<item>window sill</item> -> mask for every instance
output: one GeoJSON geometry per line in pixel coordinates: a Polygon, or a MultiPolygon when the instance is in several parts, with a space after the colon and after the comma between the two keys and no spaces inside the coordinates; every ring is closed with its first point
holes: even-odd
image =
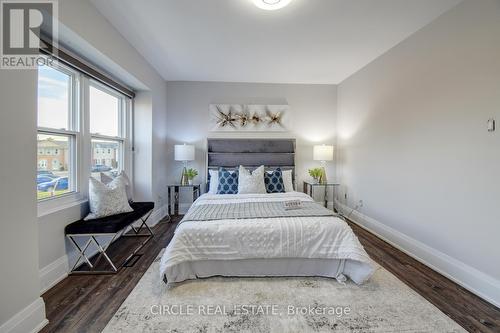
{"type": "Polygon", "coordinates": [[[68,209],[76,207],[88,202],[89,201],[78,193],[71,193],[73,194],[66,195],[61,197],[48,200],[40,201],[37,206],[38,208],[37,216],[39,218],[59,212],[68,209]]]}

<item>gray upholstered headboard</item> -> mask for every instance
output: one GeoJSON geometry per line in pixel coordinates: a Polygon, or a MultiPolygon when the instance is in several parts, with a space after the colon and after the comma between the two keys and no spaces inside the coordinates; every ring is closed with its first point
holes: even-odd
{"type": "Polygon", "coordinates": [[[209,181],[209,169],[217,169],[220,167],[233,168],[242,165],[251,169],[262,165],[270,169],[279,167],[283,170],[292,170],[293,180],[295,184],[295,147],[296,149],[295,139],[258,139],[236,138],[209,138],[207,141],[207,184],[209,181]]]}

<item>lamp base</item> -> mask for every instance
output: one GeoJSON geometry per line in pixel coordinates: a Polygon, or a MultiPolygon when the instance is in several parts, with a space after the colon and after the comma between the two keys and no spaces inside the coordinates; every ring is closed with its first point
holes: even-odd
{"type": "Polygon", "coordinates": [[[180,184],[183,185],[188,185],[189,183],[188,177],[187,175],[187,171],[186,167],[183,167],[183,171],[182,172],[180,184]]]}
{"type": "Polygon", "coordinates": [[[319,178],[319,183],[322,184],[327,184],[327,179],[326,172],[324,167],[321,167],[322,172],[321,173],[320,177],[319,178]]]}

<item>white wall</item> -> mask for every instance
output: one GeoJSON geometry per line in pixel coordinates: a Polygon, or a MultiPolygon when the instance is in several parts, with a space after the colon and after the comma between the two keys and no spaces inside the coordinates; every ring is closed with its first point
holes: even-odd
{"type": "MultiPolygon", "coordinates": [[[[179,183],[182,164],[174,161],[173,145],[181,143],[191,143],[196,145],[196,161],[189,164],[200,171],[200,175],[196,181],[204,183],[206,178],[206,137],[289,137],[297,139],[297,150],[296,154],[298,190],[302,192],[302,180],[309,179],[307,169],[318,165],[312,159],[312,146],[316,143],[329,143],[334,144],[336,139],[336,85],[265,84],[253,83],[181,82],[167,82],[167,97],[168,171],[167,178],[169,182],[179,183]],[[213,103],[260,104],[290,104],[291,124],[289,132],[268,132],[254,133],[234,132],[222,134],[209,132],[209,119],[208,106],[213,103]]],[[[327,167],[327,173],[333,180],[335,171],[334,163],[329,163],[327,167]]]]}
{"type": "Polygon", "coordinates": [[[153,103],[155,112],[153,112],[152,123],[152,170],[151,179],[153,196],[157,209],[157,213],[153,218],[158,219],[165,216],[167,207],[167,186],[168,182],[167,178],[168,166],[168,155],[167,136],[168,130],[167,123],[167,98],[166,81],[158,87],[163,87],[163,89],[159,89],[157,93],[153,95],[153,103]]]}
{"type": "MultiPolygon", "coordinates": [[[[134,162],[134,199],[141,200],[155,201],[157,211],[150,220],[161,218],[164,210],[162,208],[166,203],[166,178],[162,175],[166,173],[166,146],[165,142],[166,118],[166,83],[146,61],[97,10],[89,0],[66,0],[59,2],[60,42],[76,53],[108,71],[110,74],[126,83],[137,91],[134,114],[135,127],[134,132],[135,145],[134,162]]],[[[68,256],[73,257],[74,252],[64,236],[64,226],[84,216],[87,211],[87,203],[85,202],[56,212],[44,215],[39,218],[39,265],[43,291],[63,277],[68,268],[68,256]]]]}
{"type": "Polygon", "coordinates": [[[0,99],[1,103],[0,118],[0,152],[2,157],[0,161],[0,265],[1,269],[0,286],[0,332],[7,332],[15,326],[18,330],[28,332],[45,323],[45,310],[43,301],[39,296],[38,253],[38,233],[35,180],[36,168],[36,85],[37,72],[33,70],[0,70],[0,99]],[[19,326],[19,317],[13,318],[17,314],[27,321],[19,326]]]}
{"type": "Polygon", "coordinates": [[[488,133],[486,126],[487,118],[494,117],[500,122],[500,0],[469,0],[459,5],[397,46],[339,85],[338,123],[342,182],[347,185],[350,206],[360,199],[364,200],[364,206],[357,216],[364,225],[491,301],[500,304],[500,244],[500,212],[498,208],[500,195],[500,132],[488,133]]]}

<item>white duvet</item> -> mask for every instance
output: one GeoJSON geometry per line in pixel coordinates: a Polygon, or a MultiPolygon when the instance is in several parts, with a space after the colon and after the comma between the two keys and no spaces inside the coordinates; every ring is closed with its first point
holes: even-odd
{"type": "MultiPolygon", "coordinates": [[[[187,263],[208,260],[224,260],[280,258],[299,258],[332,259],[355,263],[357,269],[362,270],[363,274],[358,274],[355,283],[363,283],[375,272],[375,265],[369,257],[349,226],[341,218],[330,216],[322,217],[291,217],[246,219],[238,220],[232,219],[208,221],[186,221],[179,225],[161,260],[160,273],[169,282],[180,282],[175,275],[176,266],[187,263]]],[[[244,194],[228,195],[206,194],[197,199],[193,205],[210,204],[222,204],[232,202],[269,201],[284,201],[291,200],[312,201],[312,198],[305,194],[297,192],[270,194],[244,194]]]]}

